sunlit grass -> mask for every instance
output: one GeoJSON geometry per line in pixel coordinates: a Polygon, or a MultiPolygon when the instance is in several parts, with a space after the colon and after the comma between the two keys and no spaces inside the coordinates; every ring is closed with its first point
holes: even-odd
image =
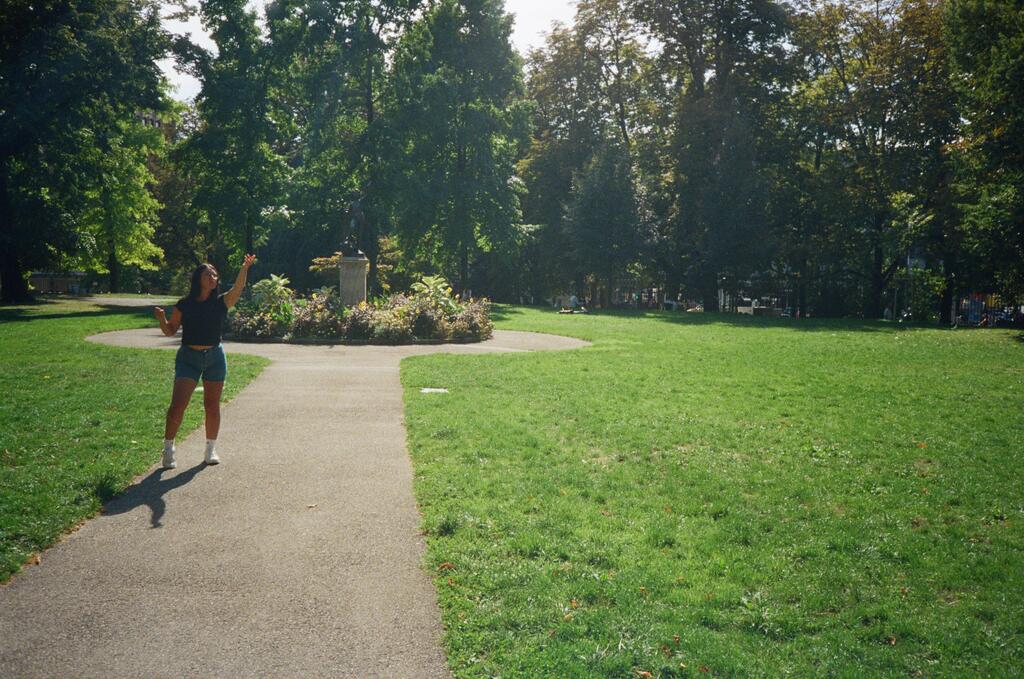
{"type": "MultiPolygon", "coordinates": [[[[30,306],[0,308],[0,471],[0,582],[16,572],[28,556],[52,543],[64,532],[97,511],[101,505],[159,459],[164,419],[173,380],[173,352],[108,347],[87,342],[82,338],[103,331],[156,325],[149,309],[120,309],[75,301],[59,301],[30,306]]],[[[224,398],[230,398],[258,374],[267,361],[253,356],[232,355],[224,398]]],[[[180,434],[188,434],[202,422],[202,399],[195,398],[189,408],[180,434]]]]}
{"type": "Polygon", "coordinates": [[[407,426],[429,547],[428,566],[436,574],[451,665],[459,677],[632,677],[648,671],[654,676],[1009,676],[1024,667],[1024,347],[1011,332],[898,329],[890,324],[672,314],[561,316],[543,310],[497,308],[498,327],[578,336],[595,342],[589,349],[535,354],[421,357],[403,362],[407,426]],[[449,394],[420,394],[422,386],[447,387],[449,394]]]}

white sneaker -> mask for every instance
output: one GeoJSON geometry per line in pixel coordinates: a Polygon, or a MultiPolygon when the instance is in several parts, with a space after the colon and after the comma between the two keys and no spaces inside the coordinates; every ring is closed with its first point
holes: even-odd
{"type": "Polygon", "coordinates": [[[162,465],[164,469],[172,469],[176,468],[176,463],[174,458],[175,452],[174,448],[169,449],[165,448],[162,459],[162,465]]]}
{"type": "Polygon", "coordinates": [[[204,460],[207,465],[214,465],[219,464],[220,460],[215,450],[206,451],[204,460]]]}

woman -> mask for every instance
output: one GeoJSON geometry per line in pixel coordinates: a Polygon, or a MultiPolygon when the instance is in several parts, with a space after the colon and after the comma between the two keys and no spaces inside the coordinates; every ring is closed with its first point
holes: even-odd
{"type": "Polygon", "coordinates": [[[216,446],[220,423],[220,402],[227,370],[225,355],[221,343],[223,324],[229,309],[237,303],[246,284],[247,272],[255,260],[255,255],[247,254],[234,285],[227,293],[220,294],[218,273],[212,264],[200,264],[193,273],[189,294],[177,302],[169,321],[163,308],[155,307],[154,313],[164,334],[174,336],[180,326],[183,330],[181,346],[177,353],[175,364],[175,377],[172,398],[166,417],[163,459],[163,468],[170,469],[176,468],[174,440],[193,392],[201,377],[204,384],[204,397],[206,440],[205,463],[211,465],[219,463],[216,446]]]}

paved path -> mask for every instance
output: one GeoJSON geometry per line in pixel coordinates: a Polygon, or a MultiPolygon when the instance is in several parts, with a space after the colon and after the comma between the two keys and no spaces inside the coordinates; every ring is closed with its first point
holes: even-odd
{"type": "Polygon", "coordinates": [[[125,297],[101,296],[93,296],[76,298],[82,301],[99,305],[123,307],[141,307],[159,305],[163,305],[168,303],[173,304],[176,298],[172,296],[125,297]]]}
{"type": "MultiPolygon", "coordinates": [[[[179,441],[177,470],[154,470],[106,506],[102,515],[82,526],[0,590],[0,677],[355,677],[450,677],[440,639],[442,630],[432,581],[421,565],[425,545],[419,534],[420,519],[412,492],[412,469],[405,444],[398,362],[405,356],[438,352],[465,353],[578,348],[586,343],[557,336],[497,331],[494,339],[481,344],[401,347],[225,344],[229,353],[254,353],[271,358],[273,363],[223,410],[219,466],[202,466],[203,430],[179,441]]],[[[150,329],[107,333],[89,339],[119,346],[172,348],[180,341],[150,329]]]]}

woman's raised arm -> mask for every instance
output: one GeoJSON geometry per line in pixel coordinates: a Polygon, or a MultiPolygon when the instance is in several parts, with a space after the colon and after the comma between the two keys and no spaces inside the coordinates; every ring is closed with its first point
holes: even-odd
{"type": "Polygon", "coordinates": [[[243,264],[239,272],[234,285],[224,296],[225,306],[230,309],[238,302],[246,284],[248,270],[256,259],[254,254],[247,254],[244,259],[243,264]]]}

